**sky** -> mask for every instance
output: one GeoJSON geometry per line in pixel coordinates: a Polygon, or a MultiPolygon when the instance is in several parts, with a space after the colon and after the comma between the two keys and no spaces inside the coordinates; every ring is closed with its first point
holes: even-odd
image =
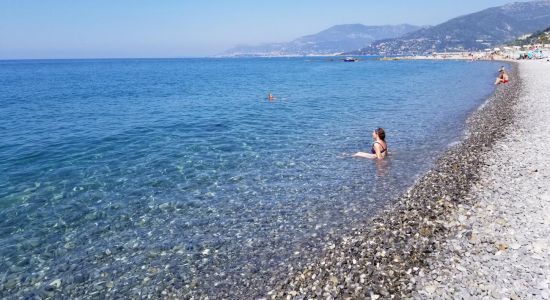
{"type": "Polygon", "coordinates": [[[368,25],[408,24],[419,25],[436,25],[452,18],[484,9],[509,3],[514,0],[459,0],[455,1],[429,0],[402,0],[380,1],[356,0],[341,1],[325,0],[142,0],[0,0],[0,59],[54,58],[190,57],[216,55],[236,45],[288,41],[304,35],[316,33],[334,25],[357,23],[368,25]]]}

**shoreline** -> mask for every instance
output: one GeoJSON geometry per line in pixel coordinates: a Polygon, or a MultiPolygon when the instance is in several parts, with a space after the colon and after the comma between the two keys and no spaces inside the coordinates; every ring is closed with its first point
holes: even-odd
{"type": "Polygon", "coordinates": [[[450,228],[446,219],[460,208],[477,180],[492,148],[503,137],[506,130],[514,121],[514,109],[522,90],[523,86],[519,72],[519,64],[510,61],[513,67],[510,71],[511,83],[497,87],[492,95],[477,108],[467,119],[465,135],[461,142],[444,152],[431,169],[410,188],[368,222],[357,228],[353,228],[351,236],[342,237],[338,243],[329,247],[319,259],[305,268],[290,275],[288,279],[270,288],[266,296],[272,299],[300,299],[320,297],[329,299],[338,298],[362,299],[395,298],[410,297],[415,289],[413,280],[427,264],[428,259],[432,253],[441,247],[450,228]]]}
{"type": "MultiPolygon", "coordinates": [[[[14,247],[23,246],[15,251],[6,251],[8,271],[2,282],[2,291],[23,297],[37,295],[44,297],[59,295],[98,294],[112,295],[117,294],[197,298],[218,295],[222,298],[246,297],[252,298],[266,293],[265,288],[285,279],[288,273],[302,268],[319,256],[321,250],[337,241],[342,236],[351,236],[351,227],[360,227],[410,186],[432,166],[434,161],[462,135],[466,118],[492,93],[494,87],[478,80],[476,72],[467,72],[478,67],[474,65],[460,64],[469,76],[470,85],[463,83],[462,88],[476,87],[487,88],[474,93],[477,99],[466,110],[462,110],[458,121],[451,118],[458,126],[452,137],[435,150],[422,171],[408,176],[409,180],[399,188],[399,193],[379,194],[381,204],[374,197],[364,198],[356,205],[344,197],[332,197],[316,210],[298,210],[297,220],[308,216],[307,222],[293,222],[286,217],[288,211],[297,207],[317,207],[305,201],[293,201],[295,206],[282,205],[272,210],[273,214],[242,214],[251,218],[223,218],[224,223],[205,222],[225,215],[231,210],[219,210],[220,214],[194,202],[189,205],[167,200],[160,196],[158,200],[133,197],[115,204],[115,211],[101,212],[112,205],[108,202],[86,210],[85,219],[79,209],[58,209],[58,204],[66,202],[77,208],[80,198],[71,194],[63,198],[50,198],[55,201],[39,214],[31,214],[33,221],[20,225],[25,234],[15,235],[14,247]],[[232,247],[234,240],[199,236],[205,231],[194,229],[203,226],[213,233],[221,232],[209,224],[222,224],[237,242],[253,241],[245,247],[232,247]],[[70,235],[63,235],[64,227],[55,227],[55,219],[48,218],[54,210],[71,229],[70,235]],[[283,232],[287,228],[304,235],[305,239],[293,240],[284,237],[283,232]],[[25,265],[19,265],[19,260],[11,258],[13,252],[27,258],[31,252],[42,260],[21,260],[25,265]],[[252,229],[249,237],[239,239],[247,233],[240,224],[245,219],[252,229]],[[34,231],[41,223],[54,225],[52,230],[34,231]],[[196,212],[198,217],[204,212],[215,218],[193,218],[186,211],[196,212]],[[330,212],[337,217],[317,217],[319,211],[330,212]],[[97,237],[97,243],[88,246],[89,237],[97,237]],[[49,249],[55,249],[56,257],[50,256],[49,249]],[[255,239],[259,232],[268,237],[255,239]],[[295,251],[284,252],[283,245],[295,251]],[[171,220],[167,224],[153,220],[171,220]],[[313,228],[322,234],[315,234],[308,228],[313,228]],[[338,212],[349,213],[348,219],[338,212]],[[126,216],[141,216],[132,220],[126,216]],[[41,232],[42,237],[36,237],[35,232],[41,232]],[[194,233],[198,238],[188,238],[194,233]],[[368,210],[360,209],[372,205],[368,210]],[[97,265],[104,266],[98,271],[97,265]],[[240,257],[252,257],[247,260],[240,257]],[[163,269],[168,264],[171,268],[163,269]]],[[[338,166],[359,166],[359,171],[375,166],[370,162],[358,163],[350,159],[342,162],[337,156],[338,166]]],[[[496,64],[479,64],[487,67],[481,69],[487,80],[497,68],[496,64]]],[[[43,202],[31,200],[23,209],[33,212],[35,205],[43,202]]],[[[357,195],[365,195],[360,189],[370,190],[368,185],[355,184],[357,195]]],[[[147,184],[137,171],[132,181],[147,184]]],[[[44,197],[47,204],[50,195],[37,190],[37,197],[44,197]]],[[[102,182],[110,182],[110,176],[99,177],[102,182]]],[[[472,100],[475,98],[457,95],[457,99],[472,100]]],[[[55,182],[42,185],[42,188],[56,186],[55,182]]],[[[5,211],[18,213],[20,207],[14,206],[13,210],[5,211]]],[[[133,191],[132,184],[129,189],[124,188],[120,191],[133,191]]],[[[423,77],[423,81],[430,83],[430,77],[423,77]]],[[[105,155],[107,160],[118,155],[105,155]]],[[[53,181],[65,176],[52,176],[53,181]]],[[[377,191],[386,189],[381,184],[377,191]]],[[[79,183],[77,174],[74,187],[79,183]]],[[[421,138],[422,130],[416,132],[421,138]]],[[[130,165],[125,163],[112,166],[130,165]]],[[[318,190],[326,192],[326,187],[318,190]]],[[[442,92],[440,98],[448,93],[442,92]]]]}
{"type": "Polygon", "coordinates": [[[514,62],[515,60],[507,58],[498,55],[492,56],[475,57],[471,57],[459,55],[451,55],[447,56],[414,56],[392,57],[383,57],[377,60],[384,61],[396,61],[419,60],[423,60],[446,61],[473,61],[471,62],[480,61],[499,61],[514,62]]]}
{"type": "Polygon", "coordinates": [[[505,137],[497,142],[481,172],[481,177],[466,197],[463,205],[449,217],[447,222],[451,227],[441,247],[429,257],[427,267],[413,279],[417,284],[412,296],[416,299],[436,298],[519,299],[550,299],[550,188],[547,181],[550,176],[550,149],[547,145],[550,130],[546,125],[550,111],[548,83],[544,78],[550,69],[549,63],[523,62],[520,67],[525,86],[515,110],[515,124],[506,133],[505,137]]]}
{"type": "Polygon", "coordinates": [[[483,57],[479,57],[475,58],[464,56],[449,56],[445,57],[439,56],[405,56],[401,57],[385,57],[377,59],[380,61],[413,61],[417,60],[426,61],[466,61],[470,62],[485,61],[499,61],[506,62],[510,63],[517,62],[517,60],[507,58],[503,56],[483,57]]]}

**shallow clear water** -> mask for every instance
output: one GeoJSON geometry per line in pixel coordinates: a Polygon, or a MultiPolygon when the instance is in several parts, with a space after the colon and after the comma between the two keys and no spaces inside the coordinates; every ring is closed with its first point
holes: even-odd
{"type": "Polygon", "coordinates": [[[343,63],[329,59],[281,58],[267,59],[96,60],[0,61],[0,271],[0,296],[50,295],[49,281],[61,278],[64,295],[115,293],[133,295],[170,290],[253,296],[265,286],[265,282],[283,275],[289,266],[298,267],[313,258],[325,242],[364,220],[415,181],[451,143],[461,138],[465,119],[492,91],[497,63],[416,61],[343,63]],[[372,130],[379,126],[386,128],[391,158],[381,163],[347,157],[342,154],[370,148],[372,130]],[[271,103],[265,97],[270,91],[278,98],[271,103]]]}

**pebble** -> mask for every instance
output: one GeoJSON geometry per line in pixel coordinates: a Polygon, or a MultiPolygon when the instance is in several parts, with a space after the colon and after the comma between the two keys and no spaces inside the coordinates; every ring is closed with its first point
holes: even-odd
{"type": "Polygon", "coordinates": [[[55,287],[53,288],[58,289],[60,288],[62,283],[61,279],[56,279],[51,282],[50,281],[50,286],[55,287]]]}
{"type": "Polygon", "coordinates": [[[434,286],[428,285],[430,286],[426,286],[425,288],[425,290],[428,294],[432,294],[436,291],[436,287],[434,286]]]}

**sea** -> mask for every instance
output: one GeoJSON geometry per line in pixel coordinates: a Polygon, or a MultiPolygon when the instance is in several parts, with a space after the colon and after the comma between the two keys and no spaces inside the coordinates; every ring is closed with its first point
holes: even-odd
{"type": "Polygon", "coordinates": [[[0,298],[63,297],[160,297],[172,295],[218,298],[250,298],[265,295],[267,288],[317,258],[328,245],[358,226],[362,226],[430,169],[439,156],[464,136],[466,118],[494,92],[494,79],[501,64],[494,62],[439,61],[382,61],[366,58],[349,64],[336,57],[294,58],[238,58],[51,60],[0,61],[0,298]],[[356,151],[371,151],[373,129],[385,128],[390,156],[381,162],[350,157],[356,151]],[[270,92],[276,99],[266,99],[270,92]]]}

